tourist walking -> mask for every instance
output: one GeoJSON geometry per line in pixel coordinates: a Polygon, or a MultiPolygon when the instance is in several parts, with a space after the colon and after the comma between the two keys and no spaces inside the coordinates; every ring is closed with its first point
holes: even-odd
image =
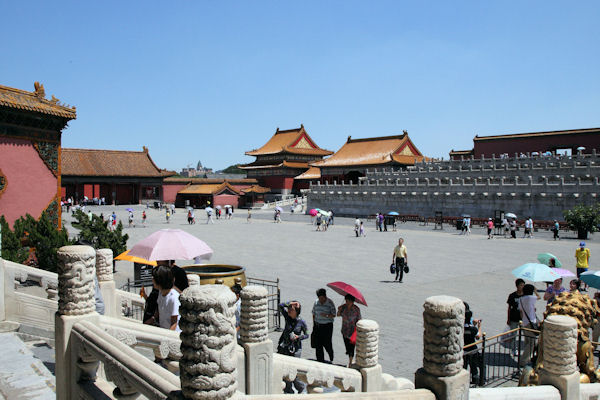
{"type": "Polygon", "coordinates": [[[492,218],[489,218],[487,222],[487,231],[488,239],[492,239],[493,237],[494,221],[493,223],[492,218]]]}
{"type": "Polygon", "coordinates": [[[333,362],[334,354],[332,344],[333,323],[336,315],[336,309],[333,301],[326,296],[326,290],[322,288],[316,291],[317,298],[314,303],[312,311],[313,319],[313,330],[312,335],[315,335],[315,348],[317,361],[321,362],[325,362],[324,353],[324,348],[329,356],[330,362],[333,362]]]}
{"type": "Polygon", "coordinates": [[[275,218],[275,222],[277,223],[281,223],[282,222],[281,217],[281,210],[277,209],[279,210],[276,210],[275,218]]]}
{"type": "Polygon", "coordinates": [[[249,207],[248,212],[247,219],[247,223],[251,223],[252,213],[251,215],[251,210],[249,207]]]}
{"type": "Polygon", "coordinates": [[[508,236],[510,228],[510,225],[507,219],[505,218],[503,218],[501,224],[501,225],[503,228],[503,235],[505,239],[508,236]]]}
{"type": "MultiPolygon", "coordinates": [[[[301,310],[301,304],[296,301],[287,302],[279,304],[279,309],[285,320],[285,326],[278,342],[277,353],[300,358],[302,350],[302,340],[308,339],[308,329],[305,321],[299,317],[301,310]]],[[[297,393],[302,393],[305,389],[306,385],[296,377],[293,381],[285,380],[285,384],[284,393],[294,393],[292,386],[296,389],[297,393]]]]}
{"type": "Polygon", "coordinates": [[[360,236],[361,220],[357,217],[354,222],[354,229],[356,237],[358,237],[360,236]]]}
{"type": "Polygon", "coordinates": [[[334,212],[331,210],[329,210],[329,225],[334,225],[334,212]]]}
{"type": "Polygon", "coordinates": [[[403,277],[404,273],[404,269],[407,264],[407,249],[404,243],[404,238],[399,238],[398,245],[394,248],[393,255],[393,261],[396,266],[396,276],[394,280],[398,280],[401,284],[403,277]]]}
{"type": "MultiPolygon", "coordinates": [[[[523,295],[523,289],[525,285],[525,281],[520,278],[515,281],[516,291],[512,292],[508,297],[507,302],[508,306],[507,317],[507,324],[510,331],[519,327],[519,323],[521,320],[521,313],[519,309],[519,300],[523,295]]],[[[515,352],[517,348],[516,346],[517,344],[514,335],[510,335],[513,336],[510,342],[510,348],[515,352]]]]}
{"type": "Polygon", "coordinates": [[[510,224],[510,228],[511,238],[516,239],[516,230],[517,226],[516,225],[516,221],[513,219],[511,219],[510,224]]]}
{"type": "Polygon", "coordinates": [[[560,240],[559,234],[560,226],[557,220],[554,220],[553,228],[552,229],[553,233],[553,237],[555,241],[558,239],[560,240]]]}
{"type": "Polygon", "coordinates": [[[467,217],[466,220],[466,235],[470,235],[471,231],[471,217],[467,217]]]}
{"type": "Polygon", "coordinates": [[[211,223],[214,224],[214,220],[212,216],[213,210],[211,207],[207,207],[206,209],[207,219],[207,224],[211,223]]]}
{"type": "Polygon", "coordinates": [[[113,212],[110,217],[110,223],[112,232],[113,231],[116,229],[116,223],[117,217],[115,212],[113,210],[113,212]]]}
{"type": "Polygon", "coordinates": [[[525,220],[524,227],[524,231],[523,238],[528,237],[528,238],[532,238],[532,232],[531,234],[532,228],[532,221],[530,217],[529,217],[525,220]]]}
{"type": "Polygon", "coordinates": [[[364,227],[364,225],[362,221],[360,221],[360,227],[359,232],[360,230],[360,236],[366,237],[366,233],[364,227]]]}
{"type": "Polygon", "coordinates": [[[322,217],[320,213],[317,215],[316,222],[316,231],[321,231],[322,217]]]}
{"type": "MultiPolygon", "coordinates": [[[[586,243],[582,241],[579,246],[575,253],[577,278],[580,279],[580,275],[588,270],[589,266],[590,250],[586,247],[586,243]]],[[[584,281],[584,286],[583,291],[587,291],[588,286],[584,281]]]]}
{"type": "Polygon", "coordinates": [[[353,344],[351,338],[355,332],[356,328],[356,324],[361,318],[361,313],[359,307],[354,304],[355,300],[354,296],[347,294],[345,296],[345,303],[337,308],[337,316],[342,316],[342,326],[341,331],[347,354],[349,358],[348,367],[351,367],[354,355],[356,341],[353,344]]]}
{"type": "Polygon", "coordinates": [[[166,219],[166,223],[170,223],[170,219],[171,215],[169,208],[166,208],[166,213],[165,215],[166,219]]]}
{"type": "MultiPolygon", "coordinates": [[[[534,294],[535,289],[533,285],[529,284],[526,284],[523,289],[523,295],[519,299],[519,308],[521,312],[521,319],[523,322],[523,327],[529,329],[538,329],[535,303],[536,305],[537,298],[534,294]]],[[[532,357],[534,349],[536,334],[526,330],[524,333],[524,347],[520,358],[520,362],[519,366],[522,367],[529,363],[532,357]]]]}
{"type": "Polygon", "coordinates": [[[134,226],[133,222],[134,220],[134,216],[132,211],[129,211],[128,220],[128,227],[130,227],[134,226]]]}
{"type": "Polygon", "coordinates": [[[379,231],[382,232],[383,232],[383,227],[384,217],[383,213],[380,212],[378,215],[378,223],[379,231]]]}

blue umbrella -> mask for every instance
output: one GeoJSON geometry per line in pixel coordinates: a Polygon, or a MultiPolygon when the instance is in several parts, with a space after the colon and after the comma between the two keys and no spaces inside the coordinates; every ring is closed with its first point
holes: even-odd
{"type": "Polygon", "coordinates": [[[394,211],[390,212],[389,211],[388,215],[393,216],[399,216],[399,213],[394,211]]]}
{"type": "Polygon", "coordinates": [[[515,277],[520,278],[534,282],[551,282],[557,279],[561,278],[561,276],[555,272],[549,267],[543,264],[531,263],[527,263],[513,270],[512,273],[515,277]]]}
{"type": "Polygon", "coordinates": [[[131,212],[135,211],[131,208],[127,208],[126,211],[131,212]]]}
{"type": "Polygon", "coordinates": [[[587,271],[580,274],[580,279],[584,282],[591,287],[598,289],[600,289],[600,271],[593,271],[589,270],[591,271],[587,271]]]}

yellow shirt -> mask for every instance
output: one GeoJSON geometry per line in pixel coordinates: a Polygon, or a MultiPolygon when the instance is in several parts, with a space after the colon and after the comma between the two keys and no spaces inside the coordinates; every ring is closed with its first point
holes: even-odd
{"type": "Polygon", "coordinates": [[[578,248],[575,253],[575,256],[577,260],[577,264],[576,267],[579,268],[587,268],[589,267],[588,260],[590,256],[590,250],[587,248],[578,248]]]}
{"type": "Polygon", "coordinates": [[[396,257],[401,258],[406,258],[407,256],[407,249],[405,245],[399,246],[399,245],[394,248],[394,253],[396,257]]]}

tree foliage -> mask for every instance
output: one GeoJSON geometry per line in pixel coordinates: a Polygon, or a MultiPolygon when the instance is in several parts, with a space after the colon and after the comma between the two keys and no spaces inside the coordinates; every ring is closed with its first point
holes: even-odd
{"type": "Polygon", "coordinates": [[[108,248],[112,250],[115,257],[127,249],[127,241],[130,237],[126,234],[123,234],[123,226],[120,220],[115,230],[111,231],[108,225],[110,221],[105,221],[100,217],[96,215],[92,215],[92,220],[85,214],[78,209],[74,214],[76,221],[72,225],[80,230],[79,237],[79,241],[88,243],[93,247],[97,249],[108,248]]]}
{"type": "Polygon", "coordinates": [[[581,238],[586,238],[580,236],[587,236],[587,233],[592,233],[597,231],[600,224],[600,203],[596,203],[588,206],[584,205],[578,205],[570,210],[566,210],[563,212],[565,220],[569,225],[571,229],[576,230],[581,238]]]}
{"type": "Polygon", "coordinates": [[[48,214],[44,212],[38,221],[29,214],[16,220],[11,230],[3,215],[0,218],[0,223],[2,226],[2,258],[18,263],[24,263],[28,258],[30,254],[30,249],[34,249],[37,260],[37,267],[52,272],[56,272],[58,266],[57,251],[60,247],[74,243],[69,238],[66,229],[57,230],[48,214]]]}

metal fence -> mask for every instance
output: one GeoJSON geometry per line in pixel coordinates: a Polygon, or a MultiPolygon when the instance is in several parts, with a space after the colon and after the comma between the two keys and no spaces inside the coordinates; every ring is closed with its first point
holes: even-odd
{"type": "MultiPolygon", "coordinates": [[[[527,365],[537,365],[537,355],[538,339],[540,331],[527,328],[521,326],[512,330],[487,338],[484,332],[480,341],[464,346],[464,367],[471,373],[471,385],[483,387],[490,386],[499,386],[509,382],[518,382],[523,368],[527,365]]],[[[598,366],[598,353],[594,352],[595,362],[598,366]]],[[[599,343],[592,342],[596,347],[599,343]]]]}
{"type": "MultiPolygon", "coordinates": [[[[246,277],[248,284],[262,286],[266,288],[268,293],[268,323],[269,331],[281,331],[281,317],[278,306],[281,301],[279,282],[279,278],[276,280],[269,280],[250,277],[246,277]]],[[[148,285],[146,281],[132,280],[128,278],[126,283],[119,288],[124,291],[138,293],[143,286],[149,295],[153,285],[148,285]]],[[[141,321],[144,313],[144,308],[136,305],[123,307],[123,315],[141,321]]]]}
{"type": "Polygon", "coordinates": [[[279,277],[276,281],[247,277],[247,283],[250,285],[256,285],[265,287],[268,292],[268,323],[269,331],[281,331],[281,316],[278,307],[281,301],[279,282],[279,277]]]}

